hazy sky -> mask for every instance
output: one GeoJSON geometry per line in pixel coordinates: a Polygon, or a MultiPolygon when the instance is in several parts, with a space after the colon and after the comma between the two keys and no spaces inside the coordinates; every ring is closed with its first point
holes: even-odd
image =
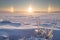
{"type": "Polygon", "coordinates": [[[60,10],[60,0],[0,0],[0,10],[6,10],[11,8],[11,7],[15,9],[16,10],[20,11],[25,10],[31,5],[31,6],[34,11],[39,10],[47,10],[48,6],[50,5],[53,11],[54,10],[60,10]]]}

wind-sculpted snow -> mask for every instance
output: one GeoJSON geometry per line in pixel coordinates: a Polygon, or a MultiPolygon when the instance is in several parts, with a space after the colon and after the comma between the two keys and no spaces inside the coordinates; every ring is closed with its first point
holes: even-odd
{"type": "Polygon", "coordinates": [[[14,26],[17,27],[22,25],[19,23],[13,23],[9,21],[1,21],[0,24],[0,26],[11,25],[9,26],[14,26]]]}
{"type": "MultiPolygon", "coordinates": [[[[6,27],[8,24],[9,28],[14,28],[15,30],[15,27],[22,27],[23,28],[24,26],[24,29],[27,25],[28,27],[27,28],[30,28],[31,26],[35,26],[33,27],[38,26],[37,23],[38,25],[38,21],[40,21],[40,26],[47,27],[52,27],[53,26],[52,23],[56,22],[56,28],[60,28],[60,17],[59,19],[60,15],[59,13],[55,13],[54,15],[54,13],[48,14],[46,13],[43,15],[34,16],[30,15],[31,16],[21,14],[21,13],[16,15],[16,12],[14,16],[13,12],[12,14],[8,13],[10,14],[7,13],[3,14],[1,12],[0,19],[0,26],[4,26],[6,27]],[[7,20],[7,21],[6,22],[6,20],[7,20]]],[[[41,14],[41,13],[40,12],[40,14],[41,14]]],[[[42,12],[42,14],[43,14],[43,13],[42,12]]],[[[3,28],[4,28],[5,27],[3,27],[3,28]]],[[[18,29],[19,28],[17,28],[17,29],[18,29]]]]}
{"type": "MultiPolygon", "coordinates": [[[[0,29],[0,40],[1,40],[1,37],[6,36],[10,39],[8,40],[14,40],[12,39],[17,40],[23,37],[29,38],[32,34],[35,36],[37,35],[35,31],[35,29],[23,29],[25,30],[20,29],[14,30],[4,29],[0,29]]],[[[60,40],[60,30],[54,30],[53,35],[53,40],[60,40]]]]}
{"type": "MultiPolygon", "coordinates": [[[[15,14],[17,13],[11,13],[13,14],[9,13],[9,14],[7,13],[3,14],[5,13],[1,13],[0,16],[0,40],[1,40],[1,37],[8,37],[9,39],[10,40],[18,40],[23,37],[30,37],[32,34],[35,36],[35,29],[36,29],[38,25],[40,27],[40,29],[53,29],[54,33],[53,31],[53,40],[60,40],[59,36],[60,38],[60,14],[59,13],[53,14],[55,13],[51,14],[53,13],[49,14],[45,13],[44,15],[39,15],[35,16],[29,15],[31,16],[25,15],[24,15],[21,13],[17,14],[19,13],[15,14]],[[53,25],[54,22],[56,25],[53,25]],[[39,25],[38,24],[38,22],[40,22],[39,25]],[[55,26],[56,27],[54,27],[54,26],[55,26]],[[53,28],[52,28],[52,27],[53,27],[53,28]],[[33,34],[33,33],[34,33],[34,34],[33,34]]],[[[38,12],[38,14],[39,14],[39,13],[38,12]]],[[[41,14],[41,13],[40,12],[40,14],[41,14]]]]}

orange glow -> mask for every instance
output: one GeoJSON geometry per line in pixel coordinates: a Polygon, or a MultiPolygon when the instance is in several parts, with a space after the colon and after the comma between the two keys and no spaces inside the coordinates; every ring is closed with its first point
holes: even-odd
{"type": "Polygon", "coordinates": [[[51,6],[48,6],[48,12],[51,12],[51,6]]]}
{"type": "Polygon", "coordinates": [[[30,13],[32,13],[32,8],[33,7],[29,6],[28,11],[30,13]]]}
{"type": "Polygon", "coordinates": [[[10,12],[14,12],[14,7],[10,7],[10,12]]]}

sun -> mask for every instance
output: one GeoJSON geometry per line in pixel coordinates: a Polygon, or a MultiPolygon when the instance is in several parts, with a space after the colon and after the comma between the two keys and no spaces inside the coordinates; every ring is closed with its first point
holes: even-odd
{"type": "Polygon", "coordinates": [[[32,13],[32,7],[30,5],[28,8],[28,12],[31,13],[32,13]]]}
{"type": "Polygon", "coordinates": [[[14,12],[14,7],[10,7],[10,12],[14,12]]]}
{"type": "Polygon", "coordinates": [[[51,6],[48,6],[48,12],[51,12],[51,8],[52,10],[51,6]]]}
{"type": "Polygon", "coordinates": [[[23,13],[26,15],[35,15],[34,12],[33,8],[30,4],[30,7],[29,5],[26,11],[28,13],[23,13]]]}

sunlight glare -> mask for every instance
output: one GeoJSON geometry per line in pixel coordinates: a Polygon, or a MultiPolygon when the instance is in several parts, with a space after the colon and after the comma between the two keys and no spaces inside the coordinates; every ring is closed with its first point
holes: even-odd
{"type": "Polygon", "coordinates": [[[10,7],[10,12],[14,12],[14,7],[10,7]]]}
{"type": "Polygon", "coordinates": [[[31,5],[28,9],[28,12],[31,13],[32,13],[32,9],[31,5]]]}
{"type": "Polygon", "coordinates": [[[51,12],[51,6],[48,6],[48,12],[51,12]]]}

